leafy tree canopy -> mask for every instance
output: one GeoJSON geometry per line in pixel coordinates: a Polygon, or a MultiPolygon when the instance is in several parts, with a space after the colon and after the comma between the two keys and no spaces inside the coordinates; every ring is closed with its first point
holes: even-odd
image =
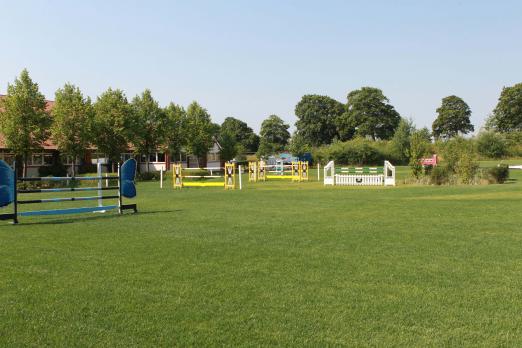
{"type": "Polygon", "coordinates": [[[311,151],[311,147],[304,138],[299,132],[295,132],[293,136],[291,137],[289,147],[289,151],[295,156],[302,156],[306,153],[311,151]]]}
{"type": "Polygon", "coordinates": [[[266,155],[274,153],[283,150],[288,143],[288,141],[290,138],[289,125],[284,122],[281,118],[276,115],[272,115],[265,119],[262,123],[260,133],[260,148],[257,153],[261,155],[266,155]]]}
{"type": "MultiPolygon", "coordinates": [[[[73,157],[75,163],[77,158],[81,157],[85,152],[91,142],[94,113],[90,98],[85,98],[79,88],[71,84],[67,83],[63,88],[59,89],[55,92],[55,102],[52,110],[53,122],[51,129],[51,136],[60,153],[73,157]]],[[[75,166],[72,166],[73,176],[75,173],[75,166]]]]}
{"type": "Polygon", "coordinates": [[[166,136],[168,118],[163,110],[159,105],[157,101],[153,98],[150,90],[146,89],[141,95],[134,97],[131,104],[132,114],[131,139],[137,154],[146,154],[147,170],[148,171],[149,154],[154,153],[164,144],[166,136]]]}
{"type": "Polygon", "coordinates": [[[435,138],[442,138],[447,139],[452,138],[460,134],[466,134],[475,130],[470,120],[471,111],[468,105],[459,97],[452,95],[442,99],[442,105],[436,110],[438,115],[432,126],[433,134],[435,138]]]}
{"type": "Polygon", "coordinates": [[[241,146],[237,140],[235,134],[228,130],[224,130],[219,133],[218,139],[220,146],[220,156],[221,160],[225,161],[229,161],[235,158],[239,152],[241,148],[241,146]]]}
{"type": "Polygon", "coordinates": [[[259,144],[259,138],[249,126],[244,122],[238,119],[231,117],[227,117],[221,125],[220,129],[220,133],[226,133],[231,136],[234,137],[235,141],[239,143],[245,151],[250,152],[256,152],[258,148],[259,144]]]}
{"type": "Polygon", "coordinates": [[[112,161],[116,163],[120,161],[120,155],[127,150],[130,137],[130,130],[132,126],[132,110],[124,93],[118,89],[114,90],[110,88],[100,95],[94,105],[94,113],[95,111],[93,126],[94,142],[100,152],[108,156],[112,161]]]}
{"type": "Polygon", "coordinates": [[[345,106],[341,103],[327,96],[315,95],[304,95],[295,108],[295,114],[298,120],[295,125],[300,137],[299,141],[303,141],[308,144],[314,146],[318,146],[331,143],[337,134],[336,121],[345,111],[345,106]]]}
{"type": "Polygon", "coordinates": [[[397,158],[400,162],[405,163],[409,158],[410,142],[412,133],[416,130],[412,120],[402,118],[391,140],[391,147],[395,158],[397,158]]]}
{"type": "Polygon", "coordinates": [[[369,137],[373,139],[390,139],[393,135],[399,123],[401,118],[399,114],[389,102],[387,98],[380,89],[371,87],[364,87],[360,89],[350,92],[347,97],[348,99],[346,112],[337,119],[337,129],[341,140],[345,140],[350,139],[355,136],[369,137]]]}
{"type": "Polygon", "coordinates": [[[167,123],[165,131],[165,142],[164,144],[171,154],[180,154],[182,150],[187,144],[188,140],[187,135],[188,135],[187,124],[187,115],[185,110],[183,107],[173,103],[170,103],[164,110],[167,119],[167,123]]]}
{"type": "Polygon", "coordinates": [[[188,107],[186,112],[187,134],[187,146],[190,153],[200,158],[204,158],[213,144],[213,137],[215,136],[216,128],[214,124],[212,123],[210,114],[196,102],[192,102],[188,107]]]}
{"type": "Polygon", "coordinates": [[[522,131],[522,82],[511,87],[504,87],[502,91],[497,105],[493,113],[492,117],[488,122],[489,128],[502,132],[522,131]]]}
{"type": "Polygon", "coordinates": [[[8,84],[7,94],[1,102],[0,109],[0,131],[4,136],[7,147],[13,152],[15,156],[23,159],[24,167],[24,174],[26,176],[27,160],[33,151],[42,147],[44,141],[48,139],[49,134],[48,130],[51,123],[50,115],[46,111],[46,102],[44,97],[39,91],[38,84],[32,81],[27,70],[24,69],[18,78],[16,78],[13,84],[8,84]]]}

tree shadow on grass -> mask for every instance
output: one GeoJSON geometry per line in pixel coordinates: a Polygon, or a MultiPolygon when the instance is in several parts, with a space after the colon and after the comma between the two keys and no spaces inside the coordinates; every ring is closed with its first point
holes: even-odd
{"type": "Polygon", "coordinates": [[[182,212],[182,209],[175,209],[173,210],[162,210],[142,211],[138,211],[135,215],[134,213],[112,214],[101,213],[97,215],[86,216],[86,215],[76,217],[72,217],[68,219],[52,219],[41,221],[34,221],[24,222],[23,217],[19,219],[19,224],[12,224],[12,226],[20,226],[43,225],[56,225],[69,224],[81,222],[87,222],[94,221],[111,219],[116,218],[124,218],[127,216],[138,216],[159,214],[168,213],[175,213],[182,212]]]}

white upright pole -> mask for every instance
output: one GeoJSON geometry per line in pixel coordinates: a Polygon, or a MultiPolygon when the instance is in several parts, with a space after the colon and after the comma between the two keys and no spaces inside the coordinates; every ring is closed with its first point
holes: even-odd
{"type": "Polygon", "coordinates": [[[239,189],[242,190],[242,167],[240,164],[238,169],[239,173],[239,189]]]}
{"type": "MultiPolygon", "coordinates": [[[[101,179],[102,175],[102,165],[98,160],[97,165],[97,175],[99,179],[96,181],[98,181],[97,186],[99,190],[97,192],[99,197],[100,197],[102,196],[103,192],[102,188],[103,186],[103,179],[101,179]]],[[[100,198],[98,200],[98,207],[102,207],[103,205],[103,200],[100,198]]],[[[100,211],[99,212],[103,213],[106,211],[100,211]]]]}
{"type": "Polygon", "coordinates": [[[163,188],[163,166],[160,170],[160,188],[163,188]]]}
{"type": "Polygon", "coordinates": [[[317,166],[317,178],[319,182],[320,180],[320,163],[318,163],[317,166]]]}

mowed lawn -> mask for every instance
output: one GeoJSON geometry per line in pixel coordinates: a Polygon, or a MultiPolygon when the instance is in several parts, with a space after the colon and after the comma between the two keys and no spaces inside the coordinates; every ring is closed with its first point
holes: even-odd
{"type": "Polygon", "coordinates": [[[21,225],[13,226],[0,221],[0,346],[278,346],[522,346],[522,172],[512,171],[512,182],[502,185],[445,187],[403,186],[392,188],[325,188],[318,182],[298,183],[269,182],[245,185],[244,190],[227,191],[217,188],[194,188],[175,191],[169,186],[161,190],[158,183],[139,183],[137,204],[140,211],[137,215],[89,214],[65,217],[21,218],[21,225]]]}

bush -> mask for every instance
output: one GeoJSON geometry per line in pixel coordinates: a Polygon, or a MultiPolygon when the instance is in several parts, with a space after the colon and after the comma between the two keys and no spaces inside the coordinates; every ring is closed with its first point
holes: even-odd
{"type": "Polygon", "coordinates": [[[159,180],[160,178],[160,172],[158,171],[149,171],[151,172],[146,172],[138,173],[137,176],[137,180],[142,181],[146,181],[159,180]]]}
{"type": "Polygon", "coordinates": [[[430,183],[434,185],[441,185],[449,183],[450,179],[451,173],[448,167],[446,166],[440,165],[432,168],[430,172],[430,183]]]}
{"type": "Polygon", "coordinates": [[[519,132],[515,132],[505,133],[504,135],[506,139],[507,153],[508,156],[513,157],[522,157],[522,131],[517,131],[519,132]]]}
{"type": "Polygon", "coordinates": [[[506,182],[509,177],[509,169],[508,165],[501,164],[496,167],[490,168],[489,168],[487,172],[488,176],[488,181],[491,183],[496,183],[501,184],[505,182],[506,182]]]}
{"type": "Polygon", "coordinates": [[[473,140],[460,137],[457,137],[444,142],[437,142],[437,146],[438,152],[449,172],[450,179],[454,173],[457,175],[460,182],[466,184],[470,184],[474,183],[478,172],[477,151],[473,140]]]}
{"type": "Polygon", "coordinates": [[[477,142],[477,149],[480,155],[490,158],[500,158],[504,157],[507,153],[508,149],[507,144],[505,138],[501,134],[493,132],[484,132],[479,135],[477,142]]]}
{"type": "Polygon", "coordinates": [[[337,141],[331,144],[313,150],[312,154],[314,162],[326,163],[327,161],[332,160],[339,164],[370,165],[382,165],[383,160],[388,159],[385,152],[386,144],[383,142],[377,142],[362,138],[357,138],[344,142],[337,141]]]}
{"type": "Polygon", "coordinates": [[[52,165],[48,166],[40,166],[38,170],[40,178],[41,177],[54,176],[59,177],[63,177],[67,175],[67,169],[61,162],[57,161],[52,165]]]}

